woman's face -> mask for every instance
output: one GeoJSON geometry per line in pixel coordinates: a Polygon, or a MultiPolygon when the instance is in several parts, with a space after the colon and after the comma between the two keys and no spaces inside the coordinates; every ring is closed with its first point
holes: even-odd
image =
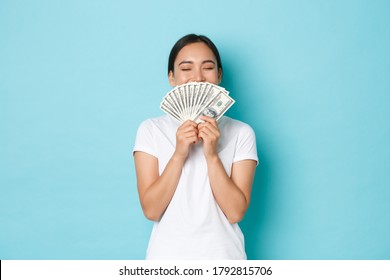
{"type": "Polygon", "coordinates": [[[169,81],[171,86],[175,86],[190,82],[207,82],[215,84],[219,84],[220,82],[222,73],[218,70],[216,58],[210,48],[204,42],[198,42],[184,46],[179,52],[174,63],[174,72],[169,72],[169,81]]]}

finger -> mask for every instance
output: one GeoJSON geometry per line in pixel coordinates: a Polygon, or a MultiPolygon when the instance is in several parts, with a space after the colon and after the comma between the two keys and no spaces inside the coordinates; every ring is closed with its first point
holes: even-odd
{"type": "Polygon", "coordinates": [[[200,131],[204,129],[210,130],[212,133],[218,136],[219,136],[219,131],[218,127],[216,127],[210,123],[206,123],[206,122],[198,126],[198,130],[200,131]]]}
{"type": "Polygon", "coordinates": [[[205,116],[200,116],[200,119],[206,122],[206,123],[210,123],[214,126],[217,127],[217,123],[215,119],[211,117],[205,116]]]}
{"type": "Polygon", "coordinates": [[[187,128],[185,129],[180,130],[176,133],[179,135],[183,134],[190,133],[198,134],[198,129],[196,128],[187,128]]]}
{"type": "Polygon", "coordinates": [[[183,133],[183,135],[185,138],[196,137],[197,137],[198,133],[197,131],[190,131],[183,133]]]}
{"type": "Polygon", "coordinates": [[[178,128],[178,132],[184,132],[193,131],[197,132],[198,130],[197,126],[190,123],[187,123],[187,124],[178,128]]]}
{"type": "Polygon", "coordinates": [[[194,143],[194,144],[198,142],[199,138],[198,139],[198,135],[190,134],[188,135],[183,135],[183,136],[178,138],[179,142],[177,143],[180,144],[180,143],[186,145],[193,143],[194,143]]]}
{"type": "Polygon", "coordinates": [[[182,131],[176,135],[180,139],[184,139],[192,137],[197,137],[198,133],[198,131],[191,130],[187,131],[182,131]]]}
{"type": "Polygon", "coordinates": [[[190,120],[186,120],[188,121],[183,122],[181,126],[179,127],[184,127],[191,126],[196,127],[197,125],[194,121],[190,120]]]}
{"type": "Polygon", "coordinates": [[[214,137],[214,139],[216,135],[213,132],[213,131],[206,127],[205,127],[199,131],[199,136],[205,137],[207,138],[214,137]]]}
{"type": "Polygon", "coordinates": [[[199,139],[200,139],[205,143],[211,143],[215,142],[215,140],[216,138],[209,134],[203,131],[202,133],[199,133],[199,139]]]}

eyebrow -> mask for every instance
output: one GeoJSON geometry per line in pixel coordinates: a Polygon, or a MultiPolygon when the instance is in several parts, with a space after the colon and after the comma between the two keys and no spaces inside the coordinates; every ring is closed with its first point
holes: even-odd
{"type": "Polygon", "coordinates": [[[202,64],[209,63],[211,63],[215,65],[216,63],[212,60],[206,60],[202,62],[202,64]]]}
{"type": "MultiPolygon", "coordinates": [[[[177,65],[179,66],[183,64],[193,64],[193,61],[189,61],[185,60],[181,62],[177,65]]],[[[215,65],[216,63],[212,60],[206,60],[201,62],[203,63],[201,64],[209,63],[213,63],[215,65]]]]}

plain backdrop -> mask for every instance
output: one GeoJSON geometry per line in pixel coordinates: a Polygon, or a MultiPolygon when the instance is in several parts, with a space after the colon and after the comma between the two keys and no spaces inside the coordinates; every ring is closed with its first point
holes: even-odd
{"type": "Polygon", "coordinates": [[[143,259],[152,225],[142,214],[138,198],[132,151],[136,130],[142,120],[164,114],[159,108],[160,101],[170,88],[167,78],[167,62],[170,49],[181,36],[192,32],[210,36],[220,50],[225,71],[222,84],[236,101],[226,115],[249,123],[256,132],[260,163],[257,169],[250,208],[240,225],[246,237],[248,259],[390,259],[390,54],[390,2],[385,0],[361,1],[332,0],[324,1],[294,0],[189,1],[169,0],[164,1],[42,0],[30,1],[0,0],[0,259],[143,259]]]}

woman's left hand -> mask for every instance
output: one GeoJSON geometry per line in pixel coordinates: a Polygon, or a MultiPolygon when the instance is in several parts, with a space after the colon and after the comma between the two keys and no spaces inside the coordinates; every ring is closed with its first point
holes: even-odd
{"type": "Polygon", "coordinates": [[[203,151],[206,158],[211,157],[217,155],[217,149],[218,141],[220,134],[217,122],[214,118],[205,116],[202,116],[199,118],[205,122],[198,124],[198,132],[199,130],[198,136],[203,142],[203,151]]]}

